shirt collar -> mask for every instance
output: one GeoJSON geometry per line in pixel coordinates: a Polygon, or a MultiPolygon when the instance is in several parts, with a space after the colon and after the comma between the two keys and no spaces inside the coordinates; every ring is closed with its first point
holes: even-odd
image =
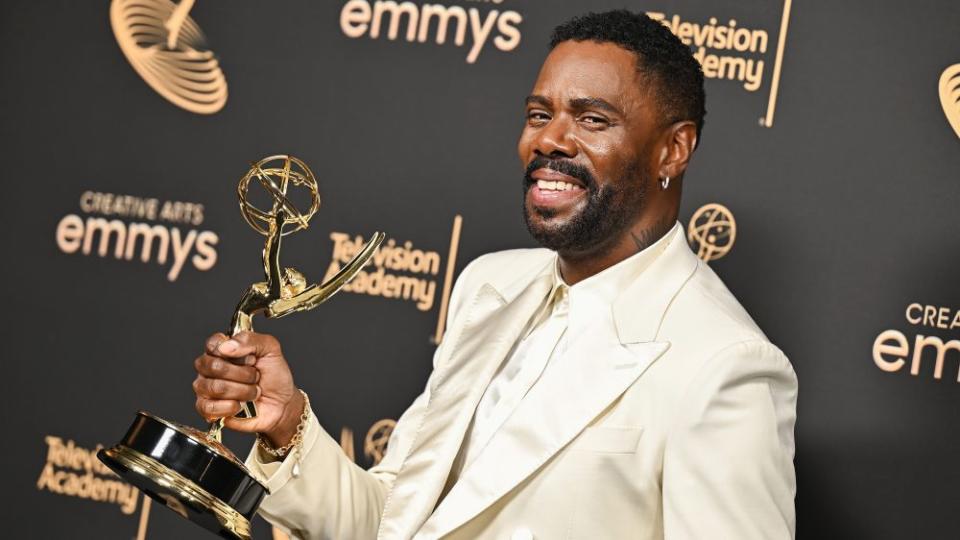
{"type": "Polygon", "coordinates": [[[553,264],[553,286],[547,298],[549,303],[557,294],[566,295],[569,299],[571,324],[574,324],[574,318],[581,320],[585,323],[601,314],[609,314],[614,301],[667,249],[680,226],[679,221],[673,228],[650,246],[610,267],[571,286],[566,285],[560,273],[558,256],[553,264]]]}

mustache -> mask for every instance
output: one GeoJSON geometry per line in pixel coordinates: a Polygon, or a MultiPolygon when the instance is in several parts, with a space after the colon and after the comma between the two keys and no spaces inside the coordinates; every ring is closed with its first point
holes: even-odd
{"type": "Polygon", "coordinates": [[[588,191],[592,191],[596,189],[596,180],[589,170],[584,166],[567,159],[557,158],[550,158],[541,155],[534,158],[527,166],[525,172],[525,187],[530,188],[535,182],[531,175],[535,171],[542,168],[550,169],[580,180],[588,191]]]}

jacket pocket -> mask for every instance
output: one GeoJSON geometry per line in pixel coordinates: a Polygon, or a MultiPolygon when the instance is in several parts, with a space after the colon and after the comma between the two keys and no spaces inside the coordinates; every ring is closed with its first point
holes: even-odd
{"type": "Polygon", "coordinates": [[[639,427],[622,427],[592,426],[584,429],[572,442],[569,448],[572,451],[582,451],[598,453],[623,454],[632,453],[636,451],[643,429],[639,427]]]}

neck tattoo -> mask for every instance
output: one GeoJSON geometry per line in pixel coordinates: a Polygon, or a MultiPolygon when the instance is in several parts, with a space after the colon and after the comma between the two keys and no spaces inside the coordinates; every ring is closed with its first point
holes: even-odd
{"type": "Polygon", "coordinates": [[[661,219],[652,226],[638,232],[630,231],[631,236],[637,247],[638,252],[644,250],[665,235],[672,227],[672,223],[666,219],[661,219]]]}

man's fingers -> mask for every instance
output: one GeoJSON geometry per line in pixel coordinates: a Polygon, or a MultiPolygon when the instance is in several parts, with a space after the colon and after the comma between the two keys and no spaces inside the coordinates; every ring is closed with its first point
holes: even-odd
{"type": "Polygon", "coordinates": [[[195,393],[200,397],[219,400],[250,401],[256,400],[259,397],[260,391],[258,386],[254,384],[246,384],[220,379],[208,378],[201,375],[194,380],[193,386],[195,393]]]}
{"type": "Polygon", "coordinates": [[[272,336],[265,334],[260,334],[253,332],[241,332],[231,338],[219,343],[215,350],[214,355],[226,358],[243,358],[250,355],[256,358],[260,358],[272,354],[277,354],[281,350],[278,341],[272,336]]]}
{"type": "Polygon", "coordinates": [[[198,413],[209,421],[219,418],[231,417],[241,410],[240,402],[235,400],[220,400],[198,397],[195,406],[198,413]]]}
{"type": "MultiPolygon", "coordinates": [[[[194,365],[195,369],[199,375],[213,379],[222,379],[247,384],[254,384],[259,382],[260,375],[258,370],[252,365],[238,365],[229,360],[206,354],[197,358],[194,365]]],[[[251,357],[252,361],[248,364],[254,364],[255,358],[251,357]]]]}
{"type": "Polygon", "coordinates": [[[216,333],[207,338],[205,345],[205,352],[208,354],[215,354],[219,345],[225,341],[226,341],[230,338],[222,333],[216,333]]]}

